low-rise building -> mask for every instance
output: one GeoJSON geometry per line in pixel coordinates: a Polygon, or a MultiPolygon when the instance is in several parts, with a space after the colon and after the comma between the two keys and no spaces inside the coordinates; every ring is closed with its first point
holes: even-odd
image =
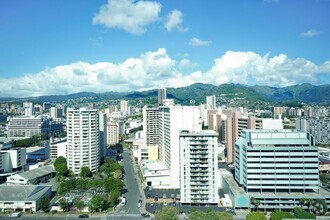
{"type": "Polygon", "coordinates": [[[10,211],[14,212],[23,211],[23,212],[30,211],[34,212],[40,209],[40,202],[43,197],[51,197],[51,186],[34,185],[20,186],[0,185],[0,212],[10,211]]]}
{"type": "Polygon", "coordinates": [[[48,182],[51,178],[55,177],[55,170],[53,166],[51,165],[47,165],[49,166],[44,166],[39,168],[28,171],[15,174],[8,177],[7,176],[7,180],[6,184],[9,185],[30,185],[44,183],[48,182]]]}

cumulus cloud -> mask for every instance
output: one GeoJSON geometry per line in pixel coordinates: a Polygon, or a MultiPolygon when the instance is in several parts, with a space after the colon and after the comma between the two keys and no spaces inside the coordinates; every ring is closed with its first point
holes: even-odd
{"type": "Polygon", "coordinates": [[[316,30],[312,29],[309,30],[305,32],[302,32],[300,35],[300,37],[307,38],[311,38],[320,34],[320,32],[316,30]]]}
{"type": "Polygon", "coordinates": [[[185,58],[184,58],[180,60],[179,65],[179,66],[181,69],[192,68],[199,66],[199,64],[191,61],[189,59],[185,58]]]}
{"type": "Polygon", "coordinates": [[[157,2],[149,1],[120,0],[108,0],[107,4],[102,5],[99,11],[93,18],[93,24],[99,24],[109,28],[117,28],[122,29],[128,32],[136,35],[140,35],[146,32],[146,27],[151,24],[155,22],[159,19],[159,14],[161,10],[161,4],[157,2]]]}
{"type": "Polygon", "coordinates": [[[0,87],[2,88],[1,97],[20,97],[74,93],[84,91],[88,92],[125,91],[129,91],[142,90],[163,87],[177,87],[186,86],[197,82],[208,83],[217,85],[225,83],[236,83],[252,85],[256,84],[280,87],[308,82],[313,83],[323,83],[318,80],[318,77],[325,74],[330,75],[330,60],[318,65],[303,58],[290,59],[287,55],[281,54],[271,57],[269,53],[264,55],[260,55],[251,51],[243,52],[228,51],[220,57],[214,60],[214,64],[205,72],[198,70],[189,74],[184,74],[177,70],[185,67],[198,66],[188,59],[182,58],[178,63],[168,55],[166,49],[161,48],[156,51],[150,51],[143,54],[136,58],[129,58],[120,63],[102,62],[93,64],[84,62],[76,62],[71,64],[58,66],[51,68],[47,68],[40,72],[34,74],[30,73],[21,77],[13,78],[0,78],[0,87]]]}
{"type": "Polygon", "coordinates": [[[211,41],[203,40],[197,38],[193,38],[189,41],[189,45],[194,46],[206,46],[211,44],[211,41]]]}
{"type": "Polygon", "coordinates": [[[166,20],[165,25],[164,25],[167,30],[167,31],[171,31],[175,29],[176,29],[182,32],[188,31],[189,28],[185,28],[181,25],[183,21],[183,15],[181,11],[177,10],[173,10],[172,12],[168,14],[166,20]]]}

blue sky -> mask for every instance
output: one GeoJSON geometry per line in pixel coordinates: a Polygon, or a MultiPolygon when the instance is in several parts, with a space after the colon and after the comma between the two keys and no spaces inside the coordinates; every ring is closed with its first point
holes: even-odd
{"type": "Polygon", "coordinates": [[[330,1],[326,0],[241,0],[210,0],[144,1],[122,0],[95,0],[91,1],[65,0],[50,1],[46,0],[1,0],[0,5],[0,86],[7,88],[0,96],[31,96],[55,94],[65,94],[83,91],[103,92],[108,91],[124,91],[141,90],[160,87],[176,87],[198,82],[217,84],[234,83],[267,85],[280,87],[307,82],[318,84],[330,83],[330,1]]]}

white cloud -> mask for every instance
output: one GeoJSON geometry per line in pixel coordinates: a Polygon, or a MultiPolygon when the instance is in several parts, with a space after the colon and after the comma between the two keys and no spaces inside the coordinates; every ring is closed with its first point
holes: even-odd
{"type": "Polygon", "coordinates": [[[180,30],[178,31],[184,32],[189,30],[189,28],[183,28],[181,25],[183,21],[183,15],[181,11],[177,10],[173,10],[172,12],[168,14],[166,20],[165,25],[164,25],[167,30],[167,31],[171,31],[175,29],[180,30]]]}
{"type": "Polygon", "coordinates": [[[117,28],[122,29],[128,32],[136,35],[140,35],[146,32],[146,27],[151,24],[155,22],[159,19],[159,14],[161,10],[161,4],[157,2],[149,1],[120,0],[108,0],[107,4],[102,5],[99,11],[93,18],[93,24],[98,24],[103,25],[109,28],[117,28]]]}
{"type": "Polygon", "coordinates": [[[21,77],[11,78],[0,78],[0,87],[3,88],[0,96],[5,97],[20,97],[74,93],[84,91],[88,92],[125,91],[132,91],[163,87],[176,87],[189,85],[198,82],[208,83],[216,85],[227,83],[238,83],[252,85],[256,84],[280,87],[292,85],[306,82],[315,83],[321,83],[318,78],[321,75],[330,75],[330,60],[318,65],[308,60],[302,58],[290,59],[285,54],[281,54],[271,57],[269,53],[265,55],[260,55],[251,51],[245,52],[240,52],[228,51],[222,56],[214,60],[214,64],[205,72],[198,70],[189,74],[183,74],[178,69],[191,66],[198,65],[183,57],[178,63],[168,55],[166,49],[161,48],[156,51],[149,51],[136,58],[130,58],[120,63],[116,64],[109,62],[101,62],[93,64],[82,62],[76,62],[71,64],[58,66],[51,68],[47,68],[38,73],[32,74],[27,74],[21,77]]]}
{"type": "Polygon", "coordinates": [[[189,45],[194,46],[206,46],[211,44],[213,42],[209,41],[203,40],[196,38],[192,38],[189,43],[189,45]]]}
{"type": "Polygon", "coordinates": [[[186,58],[184,58],[180,60],[179,65],[179,66],[181,69],[192,68],[199,66],[199,64],[197,63],[195,63],[186,58]]]}
{"type": "Polygon", "coordinates": [[[305,32],[302,32],[300,35],[300,37],[309,38],[311,38],[320,34],[320,32],[313,29],[311,29],[305,32]]]}

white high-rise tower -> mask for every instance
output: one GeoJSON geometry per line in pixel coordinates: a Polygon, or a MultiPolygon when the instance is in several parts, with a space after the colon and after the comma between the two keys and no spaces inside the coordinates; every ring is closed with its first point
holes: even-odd
{"type": "Polygon", "coordinates": [[[84,108],[80,108],[79,110],[72,109],[68,109],[67,114],[67,158],[68,168],[73,171],[74,174],[79,174],[81,167],[88,167],[92,172],[96,172],[99,167],[99,153],[100,155],[99,146],[99,114],[98,110],[92,110],[84,108]]]}

